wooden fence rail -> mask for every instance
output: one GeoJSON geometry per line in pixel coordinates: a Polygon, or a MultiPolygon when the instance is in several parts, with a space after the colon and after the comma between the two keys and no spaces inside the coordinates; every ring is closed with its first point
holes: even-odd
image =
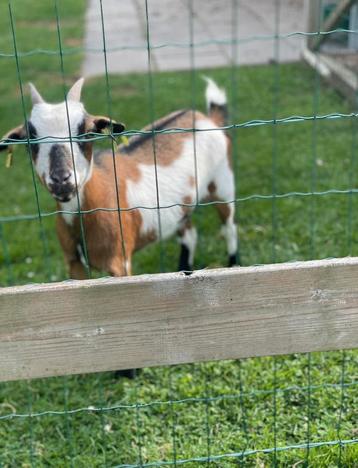
{"type": "Polygon", "coordinates": [[[343,259],[200,271],[188,276],[178,273],[68,282],[53,284],[6,288],[0,289],[0,381],[173,364],[313,351],[332,350],[358,347],[358,258],[343,259]]]}

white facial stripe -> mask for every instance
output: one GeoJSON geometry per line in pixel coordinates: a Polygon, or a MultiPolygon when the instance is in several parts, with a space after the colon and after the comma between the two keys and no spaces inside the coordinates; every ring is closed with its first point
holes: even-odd
{"type": "Polygon", "coordinates": [[[79,102],[68,101],[67,105],[68,111],[68,116],[65,101],[59,104],[40,103],[34,106],[32,110],[30,119],[36,130],[39,138],[51,136],[65,138],[69,136],[69,128],[68,117],[70,122],[71,134],[73,136],[77,135],[78,126],[83,120],[85,116],[85,112],[83,104],[79,102]]]}
{"type": "Polygon", "coordinates": [[[82,200],[83,196],[83,192],[80,190],[78,194],[78,199],[76,195],[74,198],[73,198],[68,202],[64,203],[60,203],[61,210],[66,211],[69,213],[62,213],[62,215],[65,221],[68,225],[72,225],[75,217],[81,208],[82,200]]]}

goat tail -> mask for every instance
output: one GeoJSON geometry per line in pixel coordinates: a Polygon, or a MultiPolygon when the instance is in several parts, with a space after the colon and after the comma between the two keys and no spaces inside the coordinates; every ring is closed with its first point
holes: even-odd
{"type": "Polygon", "coordinates": [[[213,120],[215,124],[221,127],[226,125],[227,121],[228,114],[227,99],[226,93],[224,89],[219,88],[215,81],[210,78],[204,76],[203,78],[207,83],[206,92],[206,96],[207,110],[209,117],[213,120]]]}

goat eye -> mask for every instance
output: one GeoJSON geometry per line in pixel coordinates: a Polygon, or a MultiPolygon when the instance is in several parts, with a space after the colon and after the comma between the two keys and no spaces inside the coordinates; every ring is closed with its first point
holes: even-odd
{"type": "Polygon", "coordinates": [[[87,122],[83,121],[78,125],[78,129],[77,132],[80,137],[81,140],[85,140],[91,138],[90,132],[91,133],[95,132],[95,129],[91,127],[90,128],[86,128],[86,123],[87,122]]]}
{"type": "Polygon", "coordinates": [[[85,141],[90,138],[91,138],[91,135],[89,133],[93,130],[89,129],[85,129],[84,125],[83,127],[79,128],[78,131],[78,135],[79,139],[78,144],[82,151],[84,151],[85,145],[86,144],[85,141]]]}
{"type": "MultiPolygon", "coordinates": [[[[36,129],[32,123],[30,122],[28,122],[28,127],[29,139],[32,140],[37,138],[38,137],[36,129]]],[[[34,142],[30,142],[31,151],[35,154],[37,154],[39,149],[39,144],[34,142]]]]}
{"type": "Polygon", "coordinates": [[[91,134],[92,130],[87,130],[86,133],[81,134],[80,139],[80,145],[82,142],[82,146],[84,144],[84,140],[87,140],[91,138],[92,136],[91,134]]]}

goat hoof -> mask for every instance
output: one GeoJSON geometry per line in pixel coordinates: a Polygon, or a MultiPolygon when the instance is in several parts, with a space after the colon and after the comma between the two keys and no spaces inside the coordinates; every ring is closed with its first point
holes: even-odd
{"type": "Polygon", "coordinates": [[[191,275],[193,273],[193,269],[191,267],[187,267],[189,268],[179,269],[180,272],[185,274],[187,276],[191,275]]]}
{"type": "Polygon", "coordinates": [[[187,276],[189,276],[194,272],[192,270],[186,270],[182,272],[187,276]]]}
{"type": "Polygon", "coordinates": [[[239,254],[234,254],[229,256],[228,265],[228,267],[237,266],[241,265],[240,264],[240,259],[238,255],[239,254]]]}

